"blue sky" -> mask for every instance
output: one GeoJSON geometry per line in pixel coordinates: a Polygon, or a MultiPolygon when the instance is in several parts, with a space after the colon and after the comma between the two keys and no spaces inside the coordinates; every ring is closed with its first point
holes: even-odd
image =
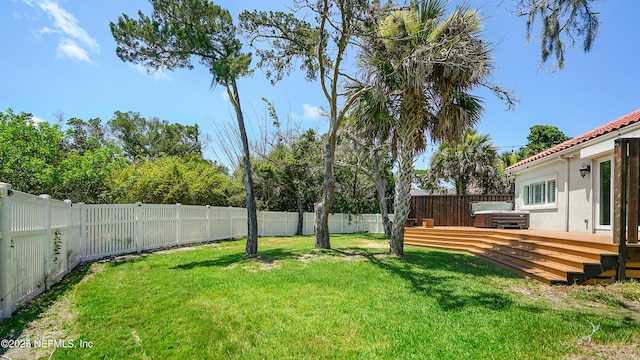
{"type": "MultiPolygon", "coordinates": [[[[206,153],[207,158],[228,163],[215,141],[215,129],[225,123],[236,123],[222,87],[209,89],[211,79],[206,68],[197,66],[193,69],[151,74],[122,61],[115,54],[115,43],[110,33],[109,24],[124,12],[134,17],[138,10],[150,14],[150,4],[145,0],[121,0],[99,1],[73,0],[0,0],[0,42],[4,51],[0,59],[0,110],[12,109],[31,113],[39,119],[56,122],[55,112],[83,119],[98,117],[105,122],[112,118],[115,111],[135,111],[142,115],[190,125],[197,123],[214,141],[206,153]]],[[[478,9],[485,19],[484,39],[495,44],[493,82],[513,91],[520,101],[514,110],[506,112],[506,106],[488,91],[476,91],[484,100],[485,113],[478,127],[480,132],[490,134],[495,145],[506,151],[524,145],[531,126],[538,124],[554,125],[571,137],[640,108],[640,65],[640,32],[637,27],[637,15],[640,11],[640,2],[633,0],[603,0],[595,4],[601,20],[598,36],[590,53],[582,53],[580,46],[567,52],[565,70],[557,72],[539,66],[539,46],[537,39],[526,43],[524,19],[513,15],[515,0],[476,0],[467,2],[478,9]]],[[[258,68],[252,77],[240,80],[239,87],[250,135],[257,138],[266,116],[263,96],[274,103],[281,120],[288,118],[302,127],[326,131],[328,124],[317,109],[327,105],[317,83],[308,83],[299,72],[273,87],[258,68]]],[[[291,1],[266,1],[230,0],[216,2],[236,15],[243,9],[284,9],[291,1]]],[[[425,168],[428,162],[425,155],[416,162],[416,168],[425,168]]]]}

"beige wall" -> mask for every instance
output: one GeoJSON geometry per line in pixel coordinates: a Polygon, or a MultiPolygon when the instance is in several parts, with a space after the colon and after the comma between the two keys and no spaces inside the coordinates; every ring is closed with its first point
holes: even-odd
{"type": "Polygon", "coordinates": [[[582,159],[578,156],[570,160],[569,173],[570,182],[569,203],[569,226],[568,231],[573,232],[580,232],[593,233],[593,210],[592,201],[593,197],[592,184],[592,179],[594,179],[594,174],[591,160],[587,159],[582,159]],[[580,167],[584,162],[591,167],[592,171],[583,178],[579,171],[580,167]]]}
{"type": "Polygon", "coordinates": [[[516,187],[515,192],[516,208],[520,210],[526,210],[530,212],[530,229],[592,233],[594,229],[593,225],[593,207],[592,202],[593,196],[592,185],[593,171],[582,179],[579,171],[581,164],[586,163],[593,168],[591,159],[581,159],[578,151],[564,155],[561,159],[558,155],[541,166],[525,169],[516,175],[516,187]],[[533,182],[543,181],[547,179],[556,179],[556,199],[555,204],[528,206],[523,204],[523,187],[533,182]]]}
{"type": "Polygon", "coordinates": [[[516,203],[516,209],[522,210],[526,210],[530,212],[530,229],[565,231],[564,211],[566,202],[564,187],[566,179],[566,162],[557,159],[549,162],[544,165],[531,169],[527,169],[516,175],[515,197],[516,203]],[[545,180],[555,177],[557,192],[555,205],[533,206],[524,205],[523,200],[523,187],[533,182],[545,180]]]}

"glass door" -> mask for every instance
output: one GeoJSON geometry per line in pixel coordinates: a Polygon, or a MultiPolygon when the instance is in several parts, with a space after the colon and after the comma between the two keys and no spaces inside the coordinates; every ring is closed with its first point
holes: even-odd
{"type": "Polygon", "coordinates": [[[610,228],[612,216],[612,197],[613,193],[612,180],[612,162],[609,158],[609,160],[600,161],[598,164],[598,182],[597,186],[598,196],[597,214],[598,224],[599,227],[610,228]]]}

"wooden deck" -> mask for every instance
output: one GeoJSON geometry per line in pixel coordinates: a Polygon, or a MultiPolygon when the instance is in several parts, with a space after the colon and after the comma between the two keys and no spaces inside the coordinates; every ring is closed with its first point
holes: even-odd
{"type": "MultiPolygon", "coordinates": [[[[410,227],[405,230],[405,244],[469,252],[522,276],[549,284],[582,284],[596,278],[608,278],[615,277],[615,271],[618,255],[618,246],[614,244],[610,235],[605,235],[529,230],[490,229],[467,227],[436,227],[432,228],[410,227]]],[[[627,277],[640,278],[640,271],[632,269],[640,267],[640,263],[636,264],[631,262],[627,271],[627,277]]],[[[636,245],[635,249],[640,250],[636,245]]]]}

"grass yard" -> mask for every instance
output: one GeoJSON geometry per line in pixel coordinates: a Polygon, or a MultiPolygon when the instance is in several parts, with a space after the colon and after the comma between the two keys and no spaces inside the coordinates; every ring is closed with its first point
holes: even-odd
{"type": "Polygon", "coordinates": [[[244,240],[180,249],[83,266],[50,292],[39,298],[11,319],[0,321],[0,337],[21,334],[22,339],[64,339],[73,341],[74,348],[47,348],[29,352],[10,351],[3,355],[13,358],[39,356],[56,359],[545,359],[637,358],[640,354],[636,346],[640,338],[640,286],[634,282],[603,287],[550,287],[522,279],[473,256],[408,246],[405,260],[387,256],[387,240],[377,235],[333,235],[333,250],[315,251],[312,237],[260,238],[259,258],[244,260],[244,240]]]}

